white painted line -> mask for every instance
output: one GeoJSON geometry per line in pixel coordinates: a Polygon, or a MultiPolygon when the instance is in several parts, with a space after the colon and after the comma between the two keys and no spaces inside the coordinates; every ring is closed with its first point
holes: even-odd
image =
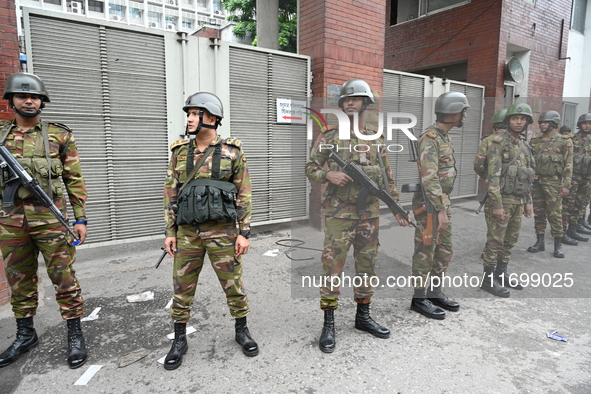
{"type": "Polygon", "coordinates": [[[91,365],[84,373],[74,384],[75,385],[87,385],[87,384],[93,377],[102,367],[102,365],[91,365]]]}
{"type": "Polygon", "coordinates": [[[91,321],[95,320],[99,318],[98,313],[101,309],[101,307],[96,307],[90,315],[86,317],[81,319],[82,322],[91,321]]]}
{"type": "Polygon", "coordinates": [[[164,356],[156,361],[159,363],[162,364],[164,364],[164,363],[166,356],[164,356]]]}

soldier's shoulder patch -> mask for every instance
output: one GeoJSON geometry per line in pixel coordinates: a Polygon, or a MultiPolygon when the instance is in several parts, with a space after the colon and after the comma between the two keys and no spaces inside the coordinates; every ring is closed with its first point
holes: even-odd
{"type": "Polygon", "coordinates": [[[54,126],[55,126],[64,130],[68,132],[73,132],[71,128],[68,126],[62,123],[56,122],[49,122],[49,125],[54,126]]]}
{"type": "Polygon", "coordinates": [[[437,137],[437,132],[435,129],[429,128],[430,129],[426,129],[421,135],[422,136],[428,137],[432,139],[438,138],[437,137]]]}
{"type": "Polygon", "coordinates": [[[570,140],[571,138],[571,136],[567,134],[568,135],[561,135],[562,138],[566,140],[570,140]]]}
{"type": "Polygon", "coordinates": [[[504,139],[503,136],[496,134],[497,135],[493,135],[491,139],[491,142],[498,143],[503,143],[504,139]]]}
{"type": "Polygon", "coordinates": [[[231,138],[224,139],[223,142],[228,145],[232,145],[237,147],[241,147],[242,143],[242,141],[238,139],[230,137],[231,138]]]}
{"type": "Polygon", "coordinates": [[[178,147],[189,143],[191,141],[188,139],[181,139],[183,140],[178,140],[171,144],[170,149],[171,150],[173,150],[178,147]]]}

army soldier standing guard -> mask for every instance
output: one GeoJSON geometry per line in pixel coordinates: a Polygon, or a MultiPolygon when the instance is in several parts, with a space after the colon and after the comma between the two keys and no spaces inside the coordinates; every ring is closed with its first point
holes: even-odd
{"type": "Polygon", "coordinates": [[[481,168],[484,160],[487,168],[486,186],[489,196],[485,208],[485,217],[487,224],[487,241],[482,255],[485,276],[480,287],[496,296],[509,297],[511,292],[502,286],[523,289],[517,280],[510,280],[507,270],[512,248],[516,244],[521,226],[521,214],[528,218],[532,216],[532,208],[530,191],[534,178],[533,159],[529,148],[521,138],[527,131],[527,126],[533,122],[532,111],[528,104],[517,103],[510,106],[507,111],[505,121],[508,127],[508,131],[494,136],[485,157],[477,155],[474,161],[474,168],[481,168]]]}
{"type": "Polygon", "coordinates": [[[562,198],[568,195],[572,179],[573,147],[569,137],[563,136],[557,132],[561,121],[559,113],[555,111],[547,111],[540,114],[539,123],[540,131],[544,134],[531,139],[532,152],[535,159],[535,165],[536,177],[532,191],[533,208],[535,222],[534,226],[537,238],[536,244],[528,248],[528,252],[534,253],[545,250],[544,239],[546,227],[546,218],[550,224],[551,233],[554,238],[554,257],[564,258],[564,253],[561,244],[564,233],[562,223],[562,198]]]}
{"type": "Polygon", "coordinates": [[[563,205],[568,214],[569,226],[566,234],[571,238],[578,241],[587,242],[589,238],[580,234],[589,234],[591,232],[581,225],[580,221],[584,221],[585,207],[589,200],[589,196],[591,191],[591,113],[580,115],[577,124],[579,131],[572,139],[573,143],[574,156],[573,163],[573,177],[570,192],[564,200],[563,205]]]}
{"type": "MultiPolygon", "coordinates": [[[[441,281],[438,286],[429,283],[429,277],[437,277],[442,278],[447,270],[453,254],[452,239],[451,202],[449,196],[452,191],[457,173],[455,165],[454,148],[448,132],[454,127],[461,128],[466,117],[466,111],[470,106],[465,95],[458,92],[448,92],[439,96],[435,103],[436,123],[423,131],[418,142],[418,152],[421,164],[421,182],[428,198],[437,213],[439,244],[435,245],[423,245],[421,227],[425,228],[427,220],[427,212],[415,216],[419,228],[415,229],[415,252],[412,259],[412,275],[416,278],[420,277],[421,281],[416,281],[411,305],[411,309],[422,314],[427,317],[441,320],[445,318],[445,313],[440,307],[450,311],[458,311],[460,307],[458,303],[447,298],[441,291],[441,281]]],[[[424,206],[423,195],[419,191],[413,195],[412,206],[415,212],[424,206]]]]}
{"type": "MultiPolygon", "coordinates": [[[[563,233],[562,244],[568,244],[566,245],[576,246],[578,245],[578,241],[569,237],[567,233],[569,218],[568,210],[566,204],[566,197],[564,197],[562,204],[562,219],[563,233]]],[[[570,127],[564,125],[560,127],[559,132],[563,137],[568,138],[573,146],[573,152],[574,148],[573,139],[574,135],[570,127]]],[[[572,176],[571,178],[571,184],[567,187],[571,188],[572,184],[572,176]]],[[[574,159],[574,153],[573,156],[574,159]]]]}
{"type": "MultiPolygon", "coordinates": [[[[21,354],[38,345],[38,338],[33,322],[38,305],[38,255],[40,251],[44,258],[48,275],[56,291],[56,297],[62,317],[66,321],[68,330],[68,364],[70,368],[78,368],[86,362],[87,352],[80,322],[83,312],[83,301],[73,265],[76,259],[76,248],[69,244],[73,240],[50,210],[39,201],[24,187],[20,185],[15,196],[14,206],[0,210],[0,245],[6,276],[12,292],[11,303],[17,324],[16,339],[9,348],[0,355],[0,368],[16,361],[21,354]]],[[[61,182],[63,183],[75,216],[74,231],[82,243],[87,237],[85,203],[87,194],[76,144],[71,129],[60,123],[41,121],[41,111],[50,99],[44,84],[37,75],[25,73],[17,73],[9,76],[3,97],[16,112],[14,120],[0,123],[0,141],[39,184],[67,219],[65,194],[61,182]]],[[[4,184],[0,191],[6,191],[4,184]]]]}
{"type": "MultiPolygon", "coordinates": [[[[321,258],[323,266],[322,277],[329,279],[327,285],[321,288],[320,308],[324,311],[324,325],[319,342],[320,351],[331,353],[335,348],[334,310],[338,308],[340,291],[338,286],[332,286],[330,279],[342,273],[349,248],[353,244],[356,276],[366,278],[362,285],[354,287],[355,300],[357,304],[355,327],[380,338],[388,338],[391,332],[377,323],[370,317],[370,303],[375,289],[369,284],[371,278],[375,276],[375,264],[378,252],[379,220],[379,199],[371,194],[367,199],[367,210],[365,214],[358,214],[356,205],[360,187],[332,161],[325,167],[329,146],[340,146],[335,152],[346,162],[353,162],[367,174],[376,184],[384,186],[386,182],[393,198],[398,201],[399,195],[395,187],[386,153],[383,136],[378,141],[369,141],[357,137],[351,129],[351,140],[339,140],[339,129],[329,129],[322,132],[314,143],[313,150],[305,169],[306,176],[312,181],[319,183],[328,183],[322,204],[326,220],[324,248],[321,258]],[[369,150],[365,148],[348,149],[355,146],[367,146],[369,150]],[[379,142],[383,147],[379,152],[376,146],[379,142]],[[383,177],[384,170],[387,180],[383,177]]],[[[360,133],[370,136],[376,133],[365,122],[365,111],[368,105],[375,102],[369,85],[364,80],[354,79],[344,83],[340,91],[339,106],[348,116],[353,129],[353,120],[358,119],[358,129],[360,133]]],[[[399,224],[403,226],[409,225],[400,215],[396,215],[399,224]]]]}
{"type": "Polygon", "coordinates": [[[164,369],[171,370],[178,368],[187,349],[186,328],[205,255],[207,253],[226,296],[231,315],[235,318],[235,339],[246,356],[256,356],[259,351],[257,343],[251,338],[247,325],[246,317],[250,310],[241,277],[243,269],[241,256],[247,253],[250,245],[251,195],[251,183],[246,158],[242,150],[240,141],[232,138],[222,140],[215,132],[223,117],[222,101],[212,93],[198,92],[188,97],[183,109],[187,114],[187,129],[191,138],[180,140],[172,144],[168,174],[164,187],[164,207],[166,226],[165,249],[174,258],[173,277],[174,294],[171,312],[174,322],[175,338],[164,363],[164,369]]]}

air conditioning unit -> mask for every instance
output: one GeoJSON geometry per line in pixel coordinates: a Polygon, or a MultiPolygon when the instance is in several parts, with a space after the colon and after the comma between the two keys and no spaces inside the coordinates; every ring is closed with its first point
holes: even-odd
{"type": "Polygon", "coordinates": [[[70,5],[71,7],[71,12],[75,14],[82,14],[82,3],[72,1],[70,5]]]}
{"type": "Polygon", "coordinates": [[[176,25],[171,23],[169,23],[166,25],[166,29],[169,30],[176,30],[176,25]]]}
{"type": "Polygon", "coordinates": [[[152,28],[154,28],[158,27],[158,24],[155,22],[149,22],[148,26],[152,28]]]}
{"type": "Polygon", "coordinates": [[[111,15],[110,18],[113,21],[123,21],[124,19],[124,17],[123,16],[115,15],[111,15]]]}
{"type": "Polygon", "coordinates": [[[168,4],[172,5],[176,5],[177,4],[176,0],[168,0],[168,4]]]}
{"type": "Polygon", "coordinates": [[[221,13],[219,12],[221,11],[217,10],[216,9],[215,14],[219,15],[221,13]]]}

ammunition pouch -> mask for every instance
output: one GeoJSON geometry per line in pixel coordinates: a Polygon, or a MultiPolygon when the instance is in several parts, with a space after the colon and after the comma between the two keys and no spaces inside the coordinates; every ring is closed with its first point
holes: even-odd
{"type": "Polygon", "coordinates": [[[536,158],[536,169],[538,174],[544,176],[549,176],[562,175],[564,168],[563,160],[561,155],[555,154],[543,154],[536,158]]]}
{"type": "Polygon", "coordinates": [[[587,176],[585,175],[591,175],[591,156],[582,154],[575,154],[573,161],[573,173],[587,176]]]}
{"type": "MultiPolygon", "coordinates": [[[[50,181],[51,183],[53,199],[58,199],[64,196],[63,188],[60,179],[63,173],[63,165],[58,158],[53,158],[50,160],[51,164],[51,169],[48,168],[48,163],[46,157],[28,157],[24,158],[18,158],[16,159],[21,165],[32,177],[37,179],[42,189],[47,192],[49,185],[50,181]]],[[[17,191],[16,196],[17,199],[29,199],[33,198],[32,193],[24,187],[20,186],[17,191]]],[[[0,193],[3,193],[4,189],[4,184],[0,188],[0,193]]]]}
{"type": "Polygon", "coordinates": [[[535,172],[532,168],[521,166],[516,163],[505,168],[500,179],[500,185],[501,193],[506,194],[510,194],[518,196],[526,196],[530,191],[534,180],[535,172]]]}
{"type": "Polygon", "coordinates": [[[235,222],[237,217],[236,208],[236,203],[237,189],[233,183],[216,179],[206,178],[198,178],[190,181],[180,192],[177,199],[178,208],[176,221],[177,225],[183,225],[198,224],[210,221],[222,221],[235,222]]]}

